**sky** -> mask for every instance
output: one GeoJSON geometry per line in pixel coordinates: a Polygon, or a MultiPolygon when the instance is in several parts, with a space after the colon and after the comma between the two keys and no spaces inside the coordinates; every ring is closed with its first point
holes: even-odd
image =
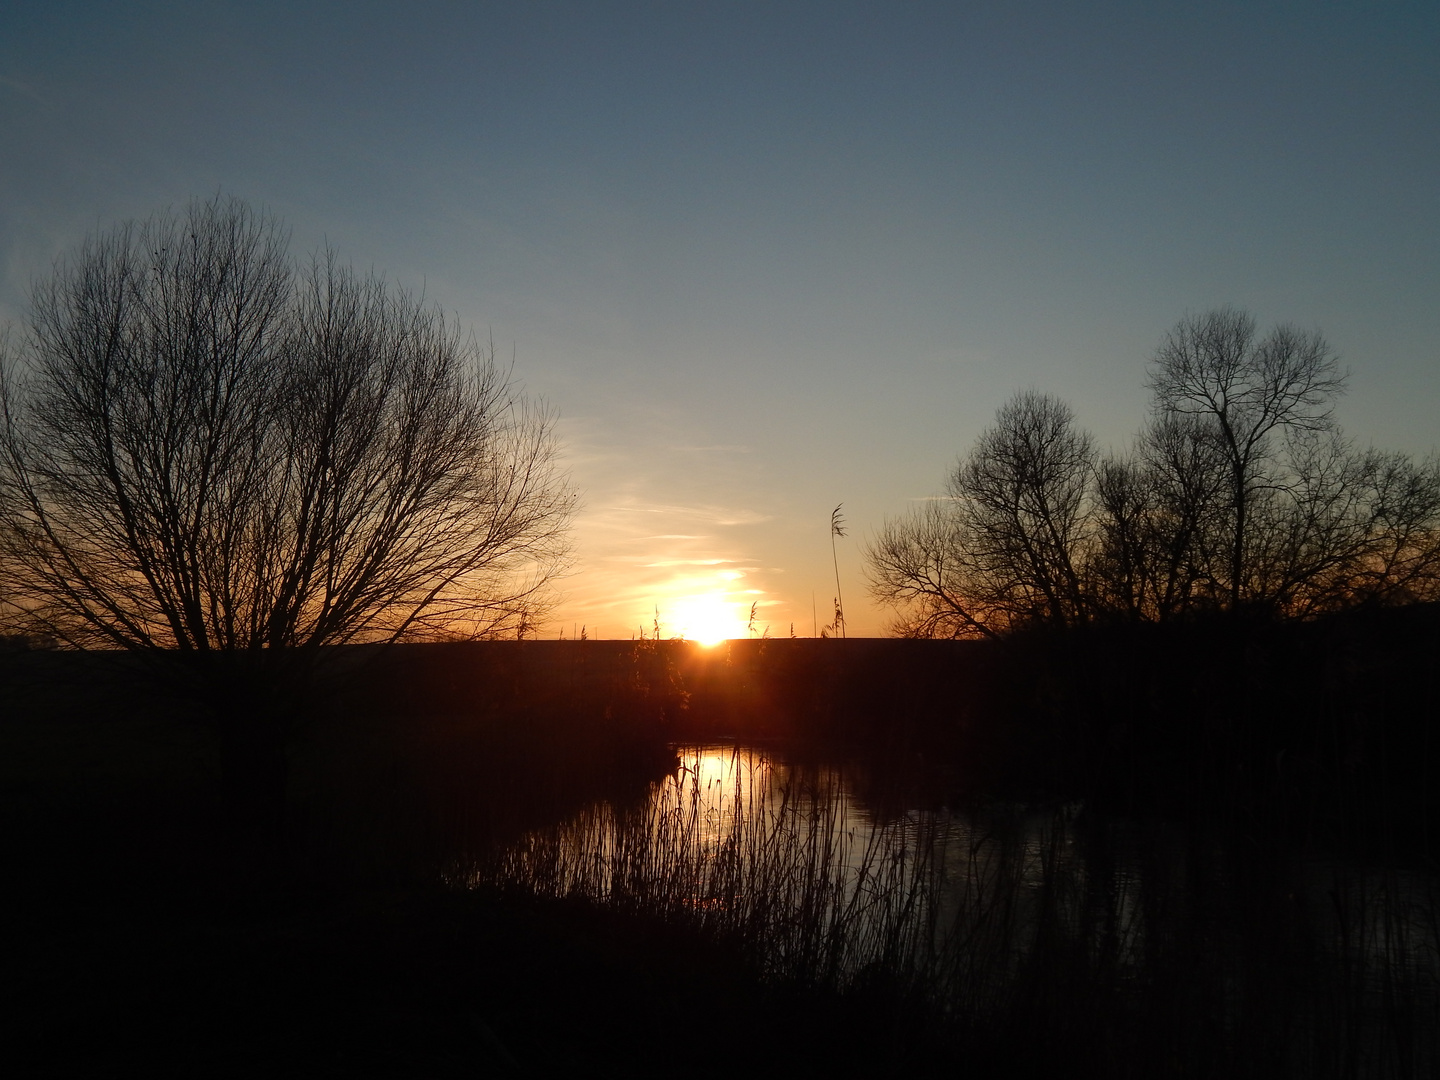
{"type": "Polygon", "coordinates": [[[490,341],[527,391],[558,411],[562,460],[582,500],[573,528],[574,555],[546,633],[628,638],[659,620],[664,636],[810,635],[827,620],[838,583],[850,636],[884,633],[889,615],[866,594],[863,546],[885,520],[943,489],[948,472],[1013,393],[1032,388],[1065,398],[1102,447],[1122,449],[1145,419],[1147,363],[1163,334],[1186,314],[1235,303],[1260,320],[1322,330],[1352,375],[1338,418],[1356,442],[1427,455],[1440,443],[1440,5],[1427,2],[847,3],[522,3],[11,0],[0,8],[0,318],[23,332],[30,285],[91,232],[224,191],[285,219],[300,257],[323,244],[425,296],[490,341]],[[832,543],[830,512],[841,503],[849,532],[832,543]]]}

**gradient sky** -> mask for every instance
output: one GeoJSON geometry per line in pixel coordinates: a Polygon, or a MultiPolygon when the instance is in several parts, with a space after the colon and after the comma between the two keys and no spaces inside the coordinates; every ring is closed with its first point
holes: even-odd
{"type": "Polygon", "coordinates": [[[299,255],[328,240],[347,258],[417,289],[492,340],[528,388],[560,411],[565,460],[585,505],[575,524],[576,558],[550,631],[627,638],[658,611],[665,635],[699,632],[706,605],[722,601],[738,636],[751,603],[772,634],[809,634],[835,594],[828,514],[841,501],[852,532],[837,548],[850,634],[882,633],[887,616],[865,597],[861,552],[867,533],[943,485],[946,473],[1012,392],[1030,387],[1064,396],[1103,446],[1123,446],[1144,419],[1146,363],[1161,335],[1186,313],[1234,302],[1261,320],[1321,329],[1354,374],[1339,417],[1356,441],[1425,454],[1440,444],[1440,3],[1419,3],[439,3],[9,2],[0,7],[0,318],[23,327],[29,283],[92,230],[224,190],[284,217],[299,255]]]}

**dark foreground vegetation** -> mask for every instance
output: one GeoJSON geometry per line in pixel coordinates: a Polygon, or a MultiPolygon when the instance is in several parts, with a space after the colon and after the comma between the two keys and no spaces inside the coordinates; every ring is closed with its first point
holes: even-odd
{"type": "Polygon", "coordinates": [[[118,656],[18,649],[1,656],[8,1046],[45,1073],[108,1072],[126,1064],[153,1072],[440,1075],[852,1074],[921,1075],[1426,1076],[1435,1065],[1440,1027],[1431,752],[1440,615],[1415,607],[1297,624],[1196,623],[1013,637],[1002,642],[749,640],[706,651],[682,642],[501,642],[334,651],[335,689],[313,699],[289,749],[288,802],[273,822],[239,822],[220,800],[219,740],[118,656]],[[683,746],[718,741],[769,747],[788,763],[767,804],[751,795],[721,835],[682,798],[655,801],[683,746]],[[842,782],[858,810],[835,811],[825,792],[842,782]]]}

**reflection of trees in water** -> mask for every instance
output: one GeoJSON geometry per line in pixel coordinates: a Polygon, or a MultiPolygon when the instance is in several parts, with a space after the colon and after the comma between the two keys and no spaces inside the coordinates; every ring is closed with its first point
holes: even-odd
{"type": "Polygon", "coordinates": [[[1210,1071],[1265,1057],[1283,1074],[1324,1075],[1352,1062],[1362,1072],[1424,1075],[1440,1054],[1440,899],[1433,876],[1265,851],[1166,823],[1098,819],[1074,805],[1044,812],[1003,805],[964,814],[940,810],[874,813],[848,789],[840,769],[791,765],[759,750],[695,748],[681,752],[681,767],[628,806],[600,802],[466,869],[469,883],[519,886],[545,897],[583,897],[658,923],[685,925],[734,946],[767,976],[842,989],[883,987],[925,1005],[914,1014],[999,1036],[1011,1025],[1079,1040],[1087,1050],[1165,1042],[1167,1061],[1196,1063],[1178,1073],[1210,1071]]]}

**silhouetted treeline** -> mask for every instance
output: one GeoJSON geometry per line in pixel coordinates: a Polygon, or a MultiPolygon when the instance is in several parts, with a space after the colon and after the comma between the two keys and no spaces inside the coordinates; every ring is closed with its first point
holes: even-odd
{"type": "Polygon", "coordinates": [[[1151,414],[1130,449],[1103,455],[1064,402],[1029,390],[1011,400],[952,472],[945,495],[886,525],[866,550],[873,595],[897,610],[896,630],[910,637],[979,637],[1040,625],[1062,627],[1118,622],[1166,622],[1225,610],[1263,617],[1304,618],[1335,611],[1440,599],[1440,461],[1352,446],[1334,420],[1334,405],[1348,378],[1321,335],[1281,325],[1262,337],[1249,314],[1228,307],[1182,320],[1160,345],[1150,366],[1151,414]]]}

